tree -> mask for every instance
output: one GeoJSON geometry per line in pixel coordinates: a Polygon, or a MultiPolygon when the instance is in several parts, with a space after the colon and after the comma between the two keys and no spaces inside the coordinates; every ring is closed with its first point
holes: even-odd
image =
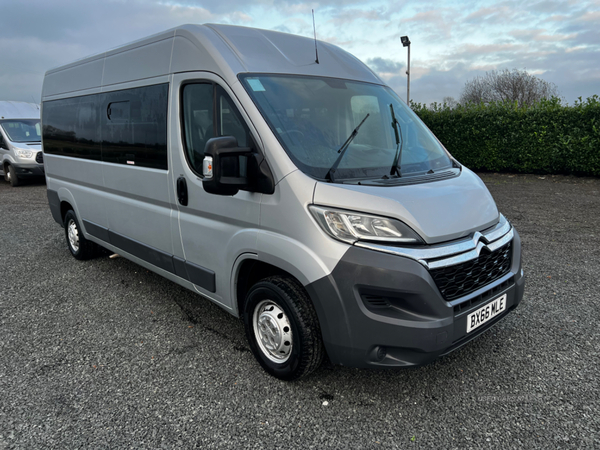
{"type": "Polygon", "coordinates": [[[460,103],[467,103],[471,102],[478,103],[487,103],[495,101],[506,101],[517,102],[519,107],[530,106],[544,98],[558,97],[559,93],[556,85],[534,76],[528,73],[524,70],[513,69],[512,71],[507,69],[500,71],[494,70],[472,80],[466,82],[460,98],[460,103]]]}
{"type": "Polygon", "coordinates": [[[453,96],[447,96],[443,98],[442,103],[446,105],[451,109],[455,108],[458,104],[458,103],[453,96]]]}

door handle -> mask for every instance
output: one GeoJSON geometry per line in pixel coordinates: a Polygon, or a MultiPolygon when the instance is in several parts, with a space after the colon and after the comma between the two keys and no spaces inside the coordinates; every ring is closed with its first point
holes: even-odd
{"type": "Polygon", "coordinates": [[[182,176],[177,179],[177,194],[179,203],[184,206],[187,206],[188,202],[188,195],[187,184],[186,179],[182,176]]]}

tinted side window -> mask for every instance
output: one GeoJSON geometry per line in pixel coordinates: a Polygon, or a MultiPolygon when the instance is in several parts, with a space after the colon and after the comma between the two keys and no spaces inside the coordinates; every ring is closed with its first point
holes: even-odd
{"type": "Polygon", "coordinates": [[[43,102],[42,116],[44,152],[51,154],[162,169],[167,170],[167,128],[168,84],[151,86],[43,102]]]}
{"type": "Polygon", "coordinates": [[[100,94],[44,102],[42,114],[44,153],[96,160],[101,160],[101,150],[99,120],[99,112],[100,94]]]}
{"type": "Polygon", "coordinates": [[[192,83],[183,86],[182,97],[182,114],[184,145],[189,165],[198,174],[202,174],[202,165],[206,143],[211,137],[230,136],[235,136],[240,147],[253,147],[249,131],[238,110],[228,95],[220,86],[209,83],[192,83]]]}
{"type": "Polygon", "coordinates": [[[102,111],[102,159],[106,162],[125,164],[162,169],[167,169],[167,122],[168,84],[158,85],[111,92],[103,94],[102,111]]]}

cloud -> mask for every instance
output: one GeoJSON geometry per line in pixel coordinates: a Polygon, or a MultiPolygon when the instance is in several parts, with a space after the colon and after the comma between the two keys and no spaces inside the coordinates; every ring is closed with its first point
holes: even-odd
{"type": "Polygon", "coordinates": [[[252,20],[248,14],[242,11],[231,10],[222,14],[214,13],[203,7],[195,6],[184,6],[154,2],[120,1],[92,1],[58,0],[50,1],[32,0],[22,1],[2,0],[0,4],[0,15],[2,22],[0,29],[0,53],[2,60],[0,67],[0,99],[30,101],[32,96],[39,99],[44,73],[49,69],[165,30],[184,23],[218,22],[244,24],[252,20]]]}
{"type": "Polygon", "coordinates": [[[0,0],[0,53],[2,57],[0,68],[0,99],[30,101],[32,96],[39,98],[43,74],[50,68],[133,41],[184,23],[227,23],[271,29],[313,37],[311,9],[315,9],[317,37],[341,47],[364,61],[399,93],[406,93],[406,51],[399,42],[400,35],[409,35],[411,40],[411,97],[420,102],[440,101],[445,96],[459,97],[461,88],[467,80],[493,69],[525,69],[555,83],[569,101],[599,92],[600,50],[600,0],[537,1],[507,0],[482,0],[460,3],[449,0],[422,0],[418,3],[405,0],[310,0],[306,3],[300,0],[160,0],[0,0]]]}
{"type": "Polygon", "coordinates": [[[450,8],[437,8],[429,11],[420,12],[409,18],[402,20],[402,24],[410,24],[422,31],[428,32],[439,39],[441,33],[443,37],[447,38],[451,37],[453,27],[455,23],[454,18],[456,14],[454,10],[450,8]]]}
{"type": "Polygon", "coordinates": [[[549,1],[542,1],[535,3],[529,4],[529,10],[536,13],[556,14],[557,13],[567,13],[573,10],[574,2],[556,1],[553,0],[549,1]]]}
{"type": "Polygon", "coordinates": [[[376,22],[384,20],[386,18],[382,10],[374,9],[363,10],[363,9],[352,8],[350,9],[335,10],[330,21],[333,25],[342,25],[346,26],[358,21],[365,21],[376,22]]]}
{"type": "Polygon", "coordinates": [[[520,41],[528,42],[532,41],[543,42],[557,42],[571,40],[575,39],[577,37],[577,33],[563,34],[559,32],[551,33],[546,29],[517,29],[510,32],[509,35],[520,41]]]}
{"type": "Polygon", "coordinates": [[[375,71],[381,73],[398,73],[404,70],[404,64],[397,62],[393,60],[379,57],[375,57],[367,60],[365,63],[375,71]]]}
{"type": "Polygon", "coordinates": [[[491,7],[484,7],[467,15],[464,20],[467,23],[485,24],[489,25],[501,23],[506,23],[506,21],[511,19],[518,14],[516,10],[507,5],[497,6],[499,5],[491,7]]]}

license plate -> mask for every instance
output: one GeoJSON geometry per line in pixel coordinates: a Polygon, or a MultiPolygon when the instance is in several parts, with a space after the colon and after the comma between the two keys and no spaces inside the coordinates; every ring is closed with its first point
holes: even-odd
{"type": "Polygon", "coordinates": [[[468,333],[479,327],[506,310],[506,305],[507,295],[505,294],[494,300],[468,315],[467,320],[467,333],[468,333]]]}

